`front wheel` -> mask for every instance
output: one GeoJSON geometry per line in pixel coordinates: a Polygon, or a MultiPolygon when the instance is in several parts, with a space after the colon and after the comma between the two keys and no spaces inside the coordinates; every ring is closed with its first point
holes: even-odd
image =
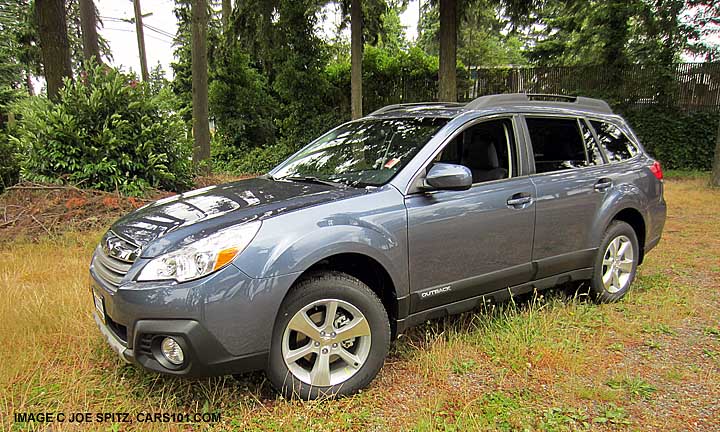
{"type": "Polygon", "coordinates": [[[267,374],[274,386],[287,398],[295,396],[305,399],[313,399],[322,396],[342,396],[352,394],[367,386],[378,373],[389,350],[390,338],[390,326],[385,308],[372,290],[356,278],[340,272],[325,272],[312,275],[302,280],[291,290],[281,307],[274,329],[267,374]]]}
{"type": "Polygon", "coordinates": [[[591,281],[591,291],[597,301],[602,302],[613,302],[622,298],[628,291],[635,277],[640,252],[636,233],[630,225],[621,221],[613,221],[608,228],[601,243],[595,263],[593,277],[591,281]]]}

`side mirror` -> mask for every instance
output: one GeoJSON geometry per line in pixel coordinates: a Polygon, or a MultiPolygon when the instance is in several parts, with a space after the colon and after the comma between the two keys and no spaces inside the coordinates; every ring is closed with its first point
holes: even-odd
{"type": "Polygon", "coordinates": [[[472,185],[472,174],[469,168],[462,165],[443,163],[435,163],[428,172],[425,179],[425,185],[424,190],[468,190],[472,185]]]}

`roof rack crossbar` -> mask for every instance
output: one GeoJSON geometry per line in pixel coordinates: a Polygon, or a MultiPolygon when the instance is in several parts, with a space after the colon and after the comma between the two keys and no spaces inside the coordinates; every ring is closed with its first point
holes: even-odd
{"type": "Polygon", "coordinates": [[[574,96],[554,94],[524,93],[511,93],[509,94],[502,94],[482,96],[475,99],[468,103],[465,107],[467,109],[480,109],[503,105],[535,102],[540,101],[563,103],[571,103],[575,105],[579,108],[586,108],[595,111],[606,113],[613,113],[611,107],[603,100],[579,96],[574,96]]]}

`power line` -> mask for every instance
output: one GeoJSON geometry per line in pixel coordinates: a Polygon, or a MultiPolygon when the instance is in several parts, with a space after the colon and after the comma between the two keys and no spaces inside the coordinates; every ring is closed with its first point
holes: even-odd
{"type": "MultiPolygon", "coordinates": [[[[149,30],[157,33],[164,36],[174,39],[175,35],[172,33],[167,31],[145,23],[143,23],[143,27],[149,30]]],[[[102,16],[99,18],[114,22],[132,24],[134,24],[134,20],[129,18],[125,18],[107,17],[102,16]]]]}
{"type": "Polygon", "coordinates": [[[175,35],[171,33],[166,31],[144,23],[144,27],[150,30],[167,37],[173,38],[176,36],[175,35]]]}
{"type": "MultiPolygon", "coordinates": [[[[174,43],[174,40],[170,40],[163,38],[151,35],[147,35],[147,37],[151,38],[158,41],[164,42],[170,44],[174,43]]],[[[135,32],[134,30],[124,29],[118,28],[104,27],[105,30],[114,31],[119,31],[123,32],[132,33],[134,34],[135,32]]]]}

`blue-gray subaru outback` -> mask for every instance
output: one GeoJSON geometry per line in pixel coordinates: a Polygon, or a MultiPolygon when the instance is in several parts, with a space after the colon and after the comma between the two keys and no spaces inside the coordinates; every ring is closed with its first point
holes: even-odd
{"type": "Polygon", "coordinates": [[[647,155],[626,122],[603,101],[580,97],[516,94],[481,97],[467,104],[435,103],[392,105],[331,130],[261,177],[191,191],[152,203],[114,222],[94,253],[90,269],[97,325],[121,358],[153,371],[186,376],[232,374],[263,368],[274,386],[287,396],[348,395],[368,385],[381,368],[393,338],[415,324],[569,281],[589,281],[590,292],[598,301],[616,301],[626,294],[646,253],[659,242],[666,214],[660,165],[647,155]]]}

